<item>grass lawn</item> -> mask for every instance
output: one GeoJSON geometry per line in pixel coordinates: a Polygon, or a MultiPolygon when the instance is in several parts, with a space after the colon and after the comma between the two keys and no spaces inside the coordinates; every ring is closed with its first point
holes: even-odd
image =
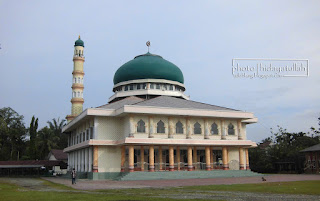
{"type": "MultiPolygon", "coordinates": [[[[150,201],[150,194],[143,195],[143,194],[136,195],[132,194],[123,193],[123,191],[105,192],[104,193],[100,192],[80,191],[74,189],[70,190],[69,187],[64,188],[63,185],[57,184],[50,182],[45,181],[43,184],[48,186],[52,188],[53,187],[59,190],[63,190],[62,192],[56,191],[40,191],[32,190],[18,186],[14,184],[7,183],[1,182],[0,185],[0,200],[3,201],[40,201],[44,200],[49,201],[84,201],[121,200],[133,200],[150,201]]],[[[152,200],[159,201],[169,201],[173,200],[178,201],[181,199],[175,199],[161,198],[153,197],[152,200]]]]}
{"type": "Polygon", "coordinates": [[[44,180],[42,180],[41,187],[45,186],[47,188],[41,188],[43,191],[32,188],[23,187],[10,183],[2,180],[0,183],[0,201],[7,201],[46,200],[56,200],[60,201],[75,200],[79,201],[92,200],[98,201],[103,200],[157,200],[161,201],[180,200],[187,200],[185,199],[173,199],[183,196],[188,198],[198,194],[203,194],[214,195],[216,191],[234,191],[247,192],[268,193],[293,194],[320,195],[319,187],[320,185],[320,181],[309,181],[287,182],[266,183],[256,184],[246,184],[224,185],[196,186],[181,187],[160,189],[156,188],[138,189],[128,189],[108,190],[86,191],[75,190],[69,187],[44,180]]]}
{"type": "Polygon", "coordinates": [[[316,181],[306,181],[284,182],[274,182],[270,183],[250,184],[244,184],[222,185],[199,186],[184,187],[184,189],[189,190],[193,190],[216,191],[232,191],[251,192],[268,193],[291,194],[301,194],[316,195],[320,195],[320,191],[319,189],[320,185],[320,181],[316,181]]]}

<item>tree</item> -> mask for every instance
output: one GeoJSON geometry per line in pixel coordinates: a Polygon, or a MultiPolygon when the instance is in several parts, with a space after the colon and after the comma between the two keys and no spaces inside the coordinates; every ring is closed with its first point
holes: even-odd
{"type": "Polygon", "coordinates": [[[60,121],[59,117],[57,120],[54,118],[53,117],[52,122],[48,121],[49,128],[53,131],[54,135],[59,138],[57,143],[57,147],[55,148],[62,149],[63,149],[67,147],[68,141],[67,135],[63,134],[62,133],[62,129],[65,125],[65,121],[64,119],[60,121]]]}
{"type": "Polygon", "coordinates": [[[40,130],[39,131],[37,137],[37,144],[39,156],[39,159],[45,159],[48,154],[51,150],[52,149],[57,147],[57,143],[59,138],[54,134],[53,130],[47,127],[45,127],[40,130]]]}
{"type": "Polygon", "coordinates": [[[319,128],[317,129],[316,129],[313,127],[309,128],[311,129],[311,133],[312,131],[314,135],[317,135],[315,136],[319,138],[320,130],[320,116],[318,119],[319,123],[318,121],[319,128]]]}
{"type": "Polygon", "coordinates": [[[38,127],[38,118],[35,118],[35,116],[33,116],[30,124],[29,131],[30,138],[29,149],[29,155],[30,159],[34,159],[34,160],[38,158],[38,156],[36,148],[37,131],[38,127]]]}
{"type": "Polygon", "coordinates": [[[280,171],[284,166],[288,169],[294,170],[299,173],[303,172],[304,162],[304,155],[300,153],[301,150],[319,143],[319,137],[311,137],[307,135],[308,134],[303,132],[293,133],[289,132],[285,129],[279,126],[278,125],[278,130],[274,132],[271,128],[272,136],[267,138],[260,143],[257,148],[250,150],[250,167],[255,171],[268,173],[269,172],[273,172],[280,171]],[[264,146],[268,142],[272,142],[272,145],[264,146]]]}
{"type": "Polygon", "coordinates": [[[11,108],[10,107],[0,108],[0,160],[19,160],[22,153],[25,149],[24,142],[26,131],[23,121],[23,116],[18,114],[18,113],[11,108]]]}

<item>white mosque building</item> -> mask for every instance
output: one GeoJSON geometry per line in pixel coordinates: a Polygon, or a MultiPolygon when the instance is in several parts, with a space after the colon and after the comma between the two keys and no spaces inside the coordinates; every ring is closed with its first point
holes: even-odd
{"type": "Polygon", "coordinates": [[[74,168],[79,172],[91,173],[91,178],[98,178],[100,174],[108,173],[142,171],[191,171],[196,170],[213,171],[217,169],[230,170],[238,170],[249,169],[249,162],[248,149],[256,146],[255,142],[246,139],[246,125],[258,122],[253,113],[228,108],[190,100],[184,93],[186,89],[183,73],[177,66],[158,55],[149,53],[139,55],[121,66],[114,74],[113,94],[107,104],[94,108],[83,109],[83,82],[84,74],[83,65],[85,60],[84,53],[84,42],[79,38],[75,43],[72,94],[72,114],[67,116],[68,124],[62,129],[69,137],[68,146],[64,150],[68,155],[68,169],[74,168]]]}

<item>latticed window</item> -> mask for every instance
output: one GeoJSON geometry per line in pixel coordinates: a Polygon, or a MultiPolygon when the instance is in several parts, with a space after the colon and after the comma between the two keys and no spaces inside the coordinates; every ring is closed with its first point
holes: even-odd
{"type": "Polygon", "coordinates": [[[228,126],[228,134],[230,135],[234,135],[235,133],[235,132],[233,124],[230,123],[228,126]]]}
{"type": "Polygon", "coordinates": [[[137,127],[137,132],[140,133],[145,133],[145,122],[144,121],[140,119],[138,122],[137,127]]]}
{"type": "Polygon", "coordinates": [[[161,120],[157,123],[157,133],[165,133],[165,129],[164,124],[161,120]]]}
{"type": "Polygon", "coordinates": [[[211,126],[211,134],[218,134],[218,127],[216,123],[213,123],[211,126]]]}
{"type": "Polygon", "coordinates": [[[194,125],[194,134],[201,134],[202,133],[201,130],[201,126],[197,121],[194,125]]]}
{"type": "Polygon", "coordinates": [[[176,133],[179,134],[183,134],[183,125],[179,120],[176,124],[176,133]]]}

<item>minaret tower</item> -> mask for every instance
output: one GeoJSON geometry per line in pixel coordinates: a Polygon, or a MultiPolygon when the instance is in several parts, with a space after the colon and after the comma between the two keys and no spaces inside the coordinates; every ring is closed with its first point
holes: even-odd
{"type": "Polygon", "coordinates": [[[71,114],[66,117],[67,121],[69,122],[75,118],[77,116],[83,111],[83,105],[84,101],[83,96],[83,91],[84,87],[83,83],[84,73],[83,66],[85,59],[83,52],[84,48],[84,43],[80,38],[80,34],[79,37],[77,41],[75,41],[74,50],[74,54],[73,58],[74,66],[72,74],[73,74],[72,81],[72,95],[71,104],[72,102],[71,114]]]}

